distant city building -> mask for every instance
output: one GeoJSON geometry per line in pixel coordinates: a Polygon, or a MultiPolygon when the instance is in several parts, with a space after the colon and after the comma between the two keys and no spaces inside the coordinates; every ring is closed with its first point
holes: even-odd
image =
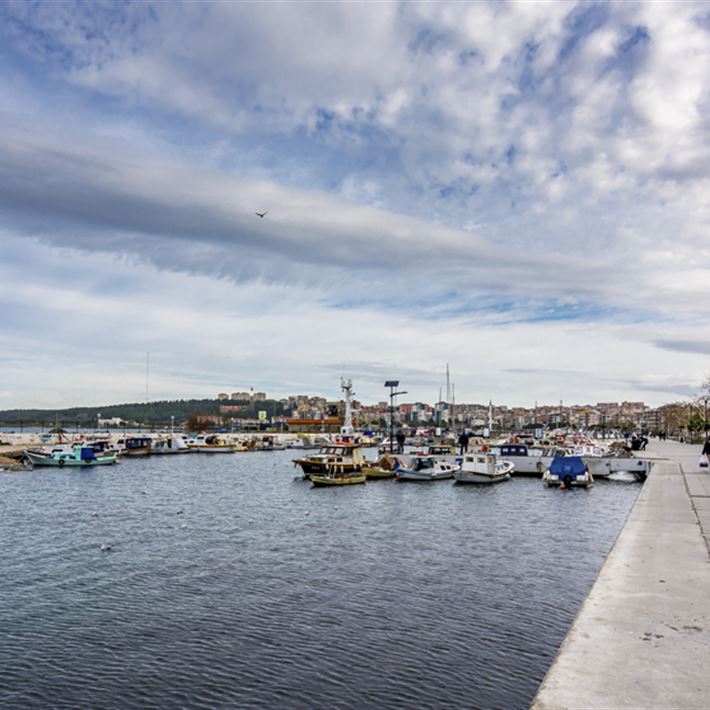
{"type": "Polygon", "coordinates": [[[227,400],[229,399],[229,395],[226,393],[218,393],[217,398],[219,400],[227,400]]]}
{"type": "Polygon", "coordinates": [[[251,401],[251,393],[247,392],[235,392],[230,395],[230,400],[241,401],[251,401]]]}
{"type": "Polygon", "coordinates": [[[99,427],[108,427],[112,426],[116,427],[124,425],[124,420],[119,417],[112,417],[110,418],[101,418],[97,419],[99,427]]]}

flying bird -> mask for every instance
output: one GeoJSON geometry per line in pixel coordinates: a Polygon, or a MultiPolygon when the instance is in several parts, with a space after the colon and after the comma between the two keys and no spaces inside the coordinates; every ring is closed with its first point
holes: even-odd
{"type": "Polygon", "coordinates": [[[266,211],[262,213],[258,212],[255,212],[255,213],[258,217],[263,218],[268,214],[268,211],[266,211]]]}

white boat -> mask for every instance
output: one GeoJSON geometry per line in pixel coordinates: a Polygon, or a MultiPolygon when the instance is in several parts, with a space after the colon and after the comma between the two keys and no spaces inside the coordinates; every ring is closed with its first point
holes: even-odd
{"type": "Polygon", "coordinates": [[[491,453],[493,453],[501,459],[512,462],[514,466],[514,475],[541,477],[550,465],[555,456],[563,456],[568,453],[565,448],[556,446],[548,447],[529,447],[523,444],[514,443],[512,444],[502,444],[491,449],[491,453]]]}
{"type": "Polygon", "coordinates": [[[574,446],[574,454],[582,457],[592,475],[597,478],[605,478],[611,480],[633,482],[642,482],[647,478],[653,462],[645,459],[637,458],[630,455],[616,455],[606,447],[592,446],[574,446]]]}
{"type": "Polygon", "coordinates": [[[445,461],[433,456],[427,455],[420,456],[412,456],[408,464],[397,469],[395,478],[399,481],[429,481],[451,479],[456,471],[461,467],[458,464],[445,461]]]}
{"type": "Polygon", "coordinates": [[[151,454],[165,455],[186,453],[190,453],[190,448],[187,443],[182,437],[173,435],[173,436],[166,438],[159,438],[151,441],[151,454]]]}
{"type": "Polygon", "coordinates": [[[546,486],[559,486],[560,488],[583,487],[587,488],[594,485],[594,479],[583,459],[577,456],[560,456],[554,458],[548,469],[543,475],[543,480],[546,486]]]}
{"type": "Polygon", "coordinates": [[[454,473],[454,477],[457,483],[491,484],[501,482],[510,479],[515,464],[509,461],[498,461],[495,455],[483,453],[468,453],[464,454],[460,470],[454,473]]]}
{"type": "Polygon", "coordinates": [[[196,437],[188,440],[188,444],[189,448],[196,452],[203,453],[232,453],[245,450],[244,448],[227,442],[227,441],[215,434],[210,434],[206,435],[199,435],[196,437]]]}
{"type": "Polygon", "coordinates": [[[265,436],[255,440],[252,450],[257,451],[268,451],[285,450],[287,447],[286,443],[279,441],[276,437],[270,436],[265,436]]]}

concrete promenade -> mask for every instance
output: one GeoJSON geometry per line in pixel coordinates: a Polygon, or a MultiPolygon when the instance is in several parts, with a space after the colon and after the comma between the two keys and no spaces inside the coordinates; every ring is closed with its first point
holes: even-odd
{"type": "Polygon", "coordinates": [[[710,473],[697,467],[701,446],[652,441],[649,445],[649,457],[658,458],[592,589],[540,687],[531,707],[537,710],[557,708],[710,708],[710,473]]]}

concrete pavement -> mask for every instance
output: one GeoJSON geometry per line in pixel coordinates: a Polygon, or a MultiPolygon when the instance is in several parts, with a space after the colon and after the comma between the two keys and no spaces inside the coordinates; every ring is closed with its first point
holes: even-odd
{"type": "Polygon", "coordinates": [[[536,710],[564,708],[647,708],[710,709],[710,471],[697,468],[701,446],[652,441],[648,453],[658,459],[598,577],[531,705],[536,710]]]}

